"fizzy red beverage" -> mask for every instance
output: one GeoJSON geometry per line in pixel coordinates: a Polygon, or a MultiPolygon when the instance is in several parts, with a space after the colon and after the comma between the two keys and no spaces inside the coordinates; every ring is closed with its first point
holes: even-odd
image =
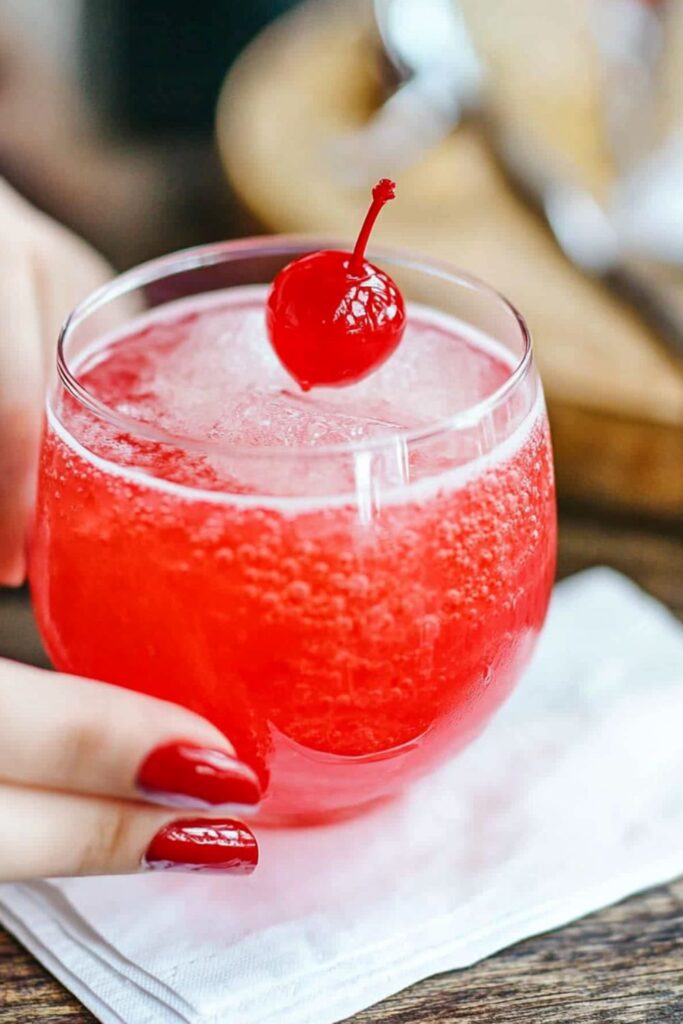
{"type": "Polygon", "coordinates": [[[46,647],[57,668],[141,691],[187,706],[212,720],[259,773],[268,791],[262,814],[274,821],[324,820],[391,794],[436,765],[474,737],[517,680],[544,619],[554,569],[555,515],[551,450],[540,385],[532,372],[505,393],[514,368],[505,348],[454,319],[408,303],[408,325],[401,345],[381,369],[354,387],[301,393],[280,367],[265,337],[263,287],[243,287],[169,304],[98,340],[71,369],[82,389],[100,404],[94,409],[60,385],[49,403],[41,461],[37,511],[30,556],[33,597],[46,647]]]}

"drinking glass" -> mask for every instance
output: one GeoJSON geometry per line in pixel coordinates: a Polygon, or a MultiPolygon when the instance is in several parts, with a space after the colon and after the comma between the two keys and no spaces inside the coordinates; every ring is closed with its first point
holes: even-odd
{"type": "Polygon", "coordinates": [[[48,397],[41,455],[37,506],[29,553],[32,596],[43,641],[55,667],[183,704],[211,720],[259,774],[265,791],[260,820],[277,824],[322,822],[358,811],[397,792],[450,757],[476,736],[512,688],[527,662],[544,619],[554,572],[556,529],[552,457],[543,397],[525,322],[512,306],[488,286],[448,266],[399,252],[376,251],[369,255],[394,277],[410,308],[428,309],[487,339],[506,360],[504,378],[492,392],[457,404],[450,415],[410,428],[323,446],[230,445],[224,439],[167,432],[161,423],[143,422],[86,389],[79,368],[103,339],[181,298],[187,307],[220,290],[268,285],[280,268],[308,251],[336,246],[326,240],[274,237],[212,245],[167,256],[125,273],[89,297],[70,315],[59,340],[56,379],[48,397]]]}

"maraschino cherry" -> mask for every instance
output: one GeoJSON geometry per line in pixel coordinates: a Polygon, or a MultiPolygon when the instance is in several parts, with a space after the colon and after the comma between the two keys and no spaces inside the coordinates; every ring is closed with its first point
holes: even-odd
{"type": "Polygon", "coordinates": [[[341,386],[356,383],[379,367],[397,347],[403,334],[406,316],[402,294],[389,275],[365,259],[366,245],[377,216],[385,203],[395,197],[395,183],[383,178],[372,190],[372,202],[360,231],[353,253],[325,250],[305,255],[282,269],[275,278],[267,300],[267,325],[272,345],[282,364],[305,391],[316,385],[341,386]]]}

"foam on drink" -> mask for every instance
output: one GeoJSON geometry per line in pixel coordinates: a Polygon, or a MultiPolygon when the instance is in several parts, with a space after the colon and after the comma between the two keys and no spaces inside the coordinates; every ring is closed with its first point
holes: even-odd
{"type": "Polygon", "coordinates": [[[292,456],[340,446],[386,445],[385,490],[480,460],[504,442],[509,449],[515,429],[534,405],[527,392],[517,396],[503,423],[475,423],[462,429],[445,431],[440,443],[408,455],[400,467],[392,451],[402,438],[458,416],[489,398],[507,381],[515,366],[511,354],[496,342],[453,318],[412,303],[403,343],[382,368],[360,383],[346,388],[317,388],[304,395],[283,369],[267,341],[263,312],[265,288],[253,285],[171,303],[131,322],[124,332],[108,336],[82,356],[76,371],[82,385],[113,412],[146,427],[211,447],[202,454],[176,451],[172,460],[158,446],[150,450],[134,438],[122,436],[106,421],[84,415],[78,406],[66,403],[64,421],[77,439],[91,454],[182,484],[230,494],[338,496],[358,489],[357,469],[348,458],[302,459],[296,471],[300,489],[293,492],[292,456]],[[274,448],[292,451],[281,460],[248,458],[249,454],[274,448]]]}

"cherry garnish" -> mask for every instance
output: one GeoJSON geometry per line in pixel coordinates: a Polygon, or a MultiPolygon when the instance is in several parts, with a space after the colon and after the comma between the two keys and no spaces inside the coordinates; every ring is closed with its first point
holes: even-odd
{"type": "Polygon", "coordinates": [[[401,293],[390,276],[365,259],[365,247],[376,219],[384,204],[395,197],[395,183],[383,178],[372,190],[372,202],[361,228],[353,253],[325,250],[305,255],[286,266],[275,277],[267,301],[267,325],[272,345],[282,364],[305,391],[316,385],[343,386],[356,383],[379,367],[399,345],[405,326],[405,308],[401,293]]]}

